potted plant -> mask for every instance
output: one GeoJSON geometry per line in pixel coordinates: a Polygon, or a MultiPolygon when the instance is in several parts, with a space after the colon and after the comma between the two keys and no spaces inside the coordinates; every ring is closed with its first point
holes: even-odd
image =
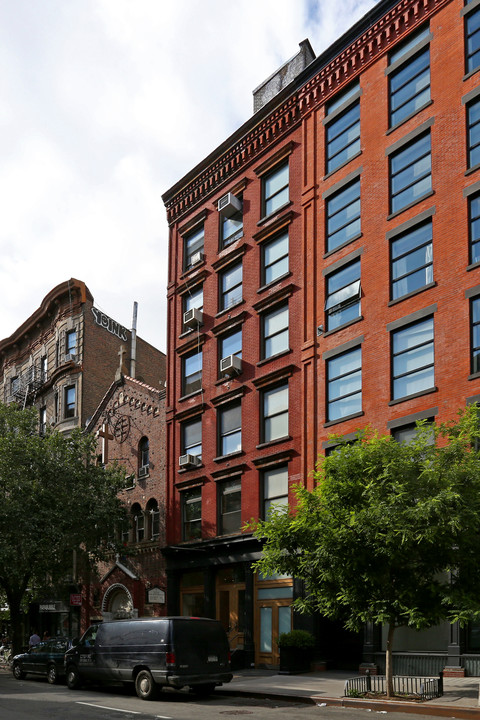
{"type": "Polygon", "coordinates": [[[280,673],[287,674],[292,674],[306,672],[310,672],[313,655],[313,650],[315,642],[314,636],[310,633],[304,630],[294,630],[280,634],[277,642],[280,652],[280,673]]]}

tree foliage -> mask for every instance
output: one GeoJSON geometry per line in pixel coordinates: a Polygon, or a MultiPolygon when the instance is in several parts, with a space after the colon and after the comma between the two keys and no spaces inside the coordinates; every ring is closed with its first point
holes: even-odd
{"type": "Polygon", "coordinates": [[[479,410],[474,405],[461,413],[456,421],[436,427],[420,423],[414,440],[407,444],[397,443],[391,436],[382,436],[370,429],[358,432],[355,444],[340,443],[337,450],[320,462],[314,474],[316,486],[311,493],[301,486],[296,488],[296,511],[276,510],[268,519],[256,524],[255,535],[264,540],[263,558],[256,564],[263,573],[283,572],[305,580],[306,595],[295,602],[297,609],[308,612],[318,611],[329,618],[341,618],[348,629],[360,630],[365,622],[388,624],[390,629],[387,651],[387,674],[391,676],[391,654],[394,628],[402,626],[423,630],[444,621],[466,621],[479,614],[480,576],[478,561],[480,554],[480,454],[474,449],[479,433],[479,410]]]}
{"type": "Polygon", "coordinates": [[[73,551],[83,562],[92,564],[106,552],[105,538],[113,535],[116,527],[125,518],[125,511],[116,494],[124,484],[124,471],[120,468],[102,468],[95,464],[95,440],[76,429],[69,437],[54,431],[41,438],[38,431],[38,414],[32,407],[22,410],[14,405],[0,405],[0,586],[5,593],[10,609],[14,635],[14,645],[20,642],[18,635],[21,603],[27,591],[32,593],[48,584],[53,584],[72,573],[73,551]]]}

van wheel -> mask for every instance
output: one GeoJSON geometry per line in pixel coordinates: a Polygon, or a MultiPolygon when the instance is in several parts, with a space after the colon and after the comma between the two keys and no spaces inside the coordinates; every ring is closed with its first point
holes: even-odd
{"type": "Polygon", "coordinates": [[[25,673],[26,672],[22,671],[21,666],[17,663],[16,662],[13,666],[13,674],[16,679],[19,680],[23,679],[25,677],[25,673]]]}
{"type": "Polygon", "coordinates": [[[157,687],[149,670],[141,670],[138,674],[135,680],[135,687],[137,695],[140,699],[147,700],[153,700],[157,695],[157,687]]]}
{"type": "Polygon", "coordinates": [[[74,665],[70,665],[67,670],[66,679],[67,685],[69,689],[76,689],[80,687],[81,681],[79,673],[77,669],[74,665]]]}
{"type": "Polygon", "coordinates": [[[216,686],[213,682],[200,685],[192,686],[192,691],[197,695],[202,697],[206,697],[210,695],[214,692],[216,686]]]}
{"type": "Polygon", "coordinates": [[[47,672],[47,679],[48,683],[52,684],[56,683],[58,678],[56,666],[53,664],[48,667],[47,672]]]}

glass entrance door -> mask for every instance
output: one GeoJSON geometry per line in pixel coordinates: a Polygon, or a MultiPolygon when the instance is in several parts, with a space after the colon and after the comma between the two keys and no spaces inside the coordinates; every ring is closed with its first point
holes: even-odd
{"type": "Polygon", "coordinates": [[[239,582],[238,572],[231,568],[227,568],[218,572],[216,579],[216,600],[217,618],[222,624],[227,634],[231,650],[239,649],[244,647],[244,628],[245,606],[245,582],[239,582]]]}

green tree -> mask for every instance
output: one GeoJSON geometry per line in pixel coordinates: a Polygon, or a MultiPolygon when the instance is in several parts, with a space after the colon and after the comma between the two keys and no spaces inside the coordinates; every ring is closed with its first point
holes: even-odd
{"type": "Polygon", "coordinates": [[[10,610],[14,651],[18,651],[22,641],[21,634],[22,603],[39,589],[59,582],[67,575],[71,575],[74,552],[78,565],[91,566],[112,549],[104,542],[106,538],[114,535],[115,528],[125,519],[125,510],[116,494],[124,484],[125,472],[119,467],[103,469],[95,464],[95,440],[77,430],[68,437],[54,431],[41,438],[38,431],[38,413],[33,407],[21,410],[16,405],[0,405],[0,588],[5,594],[10,610]]]}
{"type": "Polygon", "coordinates": [[[267,520],[254,524],[256,537],[264,539],[264,553],[256,568],[264,573],[283,572],[305,580],[306,596],[294,602],[297,609],[306,612],[318,611],[329,618],[342,619],[347,628],[359,631],[365,622],[386,624],[388,628],[386,660],[387,695],[393,695],[392,651],[395,628],[405,626],[420,630],[434,626],[443,621],[463,623],[479,614],[480,580],[480,455],[475,449],[480,419],[478,408],[472,406],[459,414],[458,420],[434,428],[420,423],[415,439],[407,444],[399,444],[389,436],[380,436],[370,429],[359,432],[353,445],[340,444],[337,450],[320,462],[314,475],[316,483],[313,492],[297,486],[295,511],[275,510],[267,520]]]}

